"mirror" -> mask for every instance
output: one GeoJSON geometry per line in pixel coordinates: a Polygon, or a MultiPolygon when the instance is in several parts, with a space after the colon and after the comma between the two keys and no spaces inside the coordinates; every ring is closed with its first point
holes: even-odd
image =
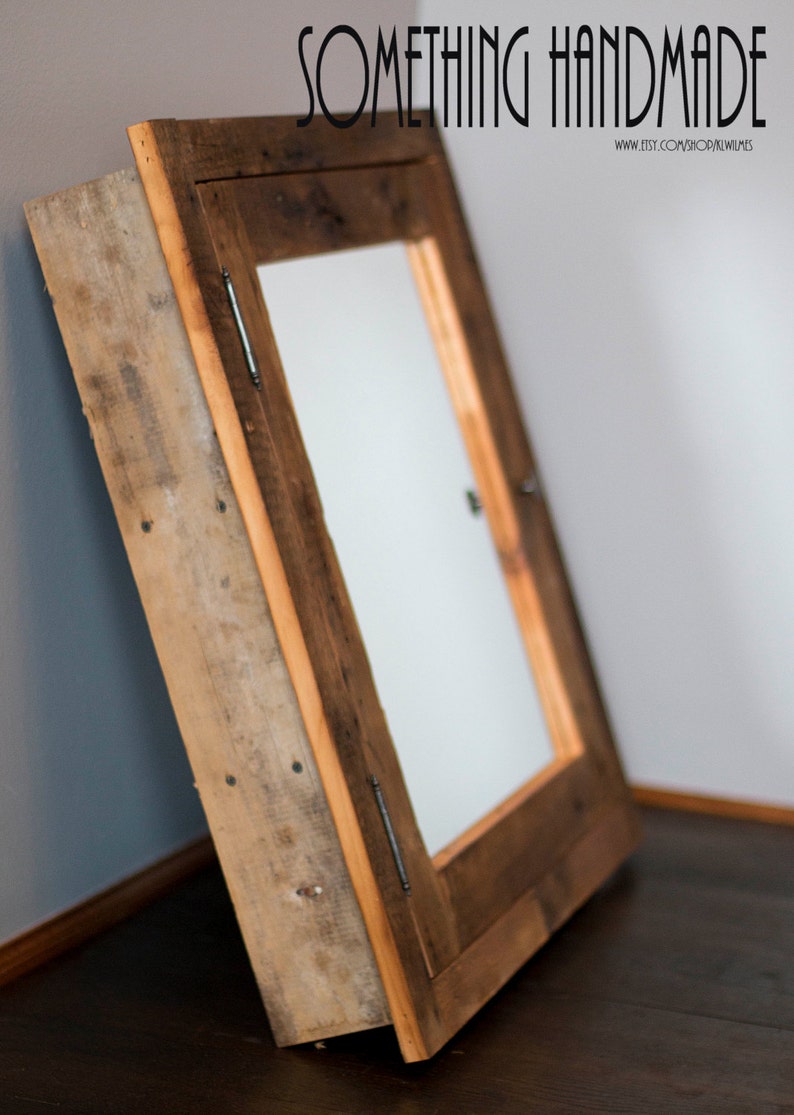
{"type": "MultiPolygon", "coordinates": [[[[284,791],[291,798],[314,779],[320,781],[403,1053],[408,1061],[431,1057],[597,887],[637,843],[637,826],[525,431],[438,132],[425,115],[415,128],[387,113],[371,128],[296,127],[292,118],[151,122],[130,129],[130,138],[192,351],[311,752],[284,791]],[[473,488],[470,461],[484,513],[472,514],[465,493],[473,488]]],[[[290,892],[280,876],[273,883],[279,902],[306,893],[305,880],[290,892]]],[[[324,904],[338,892],[330,875],[311,894],[324,904]]],[[[311,856],[312,816],[301,836],[311,856]]]]}
{"type": "Polygon", "coordinates": [[[426,846],[433,856],[555,758],[518,626],[476,490],[473,475],[403,243],[393,242],[262,265],[256,271],[331,535],[369,657],[375,683],[426,846]]]}

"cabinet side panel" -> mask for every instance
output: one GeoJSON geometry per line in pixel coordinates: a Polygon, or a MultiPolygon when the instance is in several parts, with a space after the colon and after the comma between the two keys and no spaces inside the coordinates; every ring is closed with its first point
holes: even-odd
{"type": "Polygon", "coordinates": [[[136,173],[130,170],[27,204],[26,211],[60,327],[201,798],[276,1041],[285,1045],[387,1024],[390,1019],[377,969],[274,629],[267,602],[212,425],[151,217],[136,173]]]}

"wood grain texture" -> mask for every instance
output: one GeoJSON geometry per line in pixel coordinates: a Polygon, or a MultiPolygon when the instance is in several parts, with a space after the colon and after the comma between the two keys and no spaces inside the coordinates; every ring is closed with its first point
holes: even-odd
{"type": "Polygon", "coordinates": [[[211,413],[243,517],[377,961],[406,1060],[432,1055],[521,962],[507,945],[504,964],[488,964],[489,942],[521,941],[530,950],[597,887],[637,842],[637,827],[542,494],[529,497],[520,489],[533,473],[532,459],[482,284],[437,134],[425,126],[412,131],[385,117],[383,128],[341,134],[321,125],[295,136],[295,120],[200,122],[153,121],[129,132],[211,413]],[[558,758],[550,774],[483,821],[440,863],[431,861],[421,840],[300,435],[255,270],[258,263],[386,240],[410,241],[442,353],[446,353],[452,395],[483,492],[490,523],[539,683],[558,758]],[[374,772],[385,791],[411,882],[411,898],[403,893],[368,780],[374,772]],[[252,385],[219,274],[229,267],[261,372],[261,391],[252,385]],[[525,933],[512,934],[516,908],[529,913],[525,933]],[[538,934],[532,913],[542,894],[544,929],[538,934]]]}
{"type": "Polygon", "coordinates": [[[27,213],[100,460],[210,826],[276,1038],[284,1044],[382,1024],[389,1019],[382,988],[290,678],[287,673],[253,555],[192,358],[152,221],[137,175],[130,170],[28,205],[27,213]]]}

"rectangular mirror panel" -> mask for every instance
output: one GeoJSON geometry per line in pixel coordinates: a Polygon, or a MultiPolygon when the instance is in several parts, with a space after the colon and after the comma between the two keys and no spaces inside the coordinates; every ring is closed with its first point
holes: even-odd
{"type": "Polygon", "coordinates": [[[555,757],[523,644],[403,243],[389,243],[259,266],[258,276],[331,535],[347,584],[420,829],[430,854],[437,852],[502,801],[555,757]]]}

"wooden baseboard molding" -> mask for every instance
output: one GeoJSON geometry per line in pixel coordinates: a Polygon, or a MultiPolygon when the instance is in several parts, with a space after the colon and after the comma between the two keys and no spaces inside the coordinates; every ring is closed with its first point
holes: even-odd
{"type": "Polygon", "coordinates": [[[0,945],[0,987],[120,922],[167,893],[184,880],[214,861],[215,853],[211,838],[205,836],[91,898],[0,945]]]}
{"type": "Polygon", "coordinates": [[[729,818],[756,821],[780,825],[794,826],[794,807],[775,806],[756,802],[721,798],[655,788],[646,786],[632,785],[632,792],[634,799],[638,804],[657,808],[707,814],[729,818]]]}

